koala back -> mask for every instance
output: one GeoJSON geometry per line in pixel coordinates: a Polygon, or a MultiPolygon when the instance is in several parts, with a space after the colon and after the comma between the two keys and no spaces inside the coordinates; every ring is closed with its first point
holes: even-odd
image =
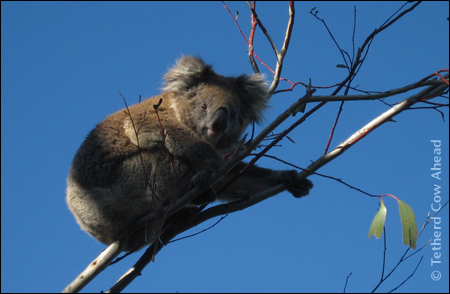
{"type": "MultiPolygon", "coordinates": [[[[196,172],[181,160],[177,159],[173,160],[164,147],[159,124],[152,105],[157,104],[161,97],[157,96],[129,108],[130,116],[122,110],[109,116],[91,131],[76,154],[69,172],[67,192],[67,202],[69,207],[82,229],[101,242],[109,245],[116,240],[133,221],[168,204],[176,195],[187,192],[189,180],[196,172]],[[138,146],[137,141],[141,139],[138,146]]],[[[177,122],[173,121],[174,114],[170,107],[165,107],[166,102],[159,108],[160,122],[168,128],[177,127],[177,122]]],[[[131,238],[126,248],[126,252],[135,249],[137,245],[157,232],[150,224],[146,232],[142,230],[135,239],[131,238]]]]}

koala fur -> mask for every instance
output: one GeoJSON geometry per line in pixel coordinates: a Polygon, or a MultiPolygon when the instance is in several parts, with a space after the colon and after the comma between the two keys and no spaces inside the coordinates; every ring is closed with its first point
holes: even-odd
{"type": "MultiPolygon", "coordinates": [[[[90,132],[75,155],[69,174],[66,200],[80,227],[99,241],[108,245],[116,240],[132,222],[171,203],[195,186],[206,187],[213,173],[222,172],[225,163],[223,154],[232,149],[250,123],[261,122],[268,98],[265,83],[262,76],[257,74],[234,77],[225,77],[217,74],[198,57],[183,57],[165,76],[165,92],[159,95],[108,116],[90,132]],[[156,111],[153,106],[160,104],[156,111]]],[[[232,201],[235,195],[249,195],[284,182],[295,197],[307,195],[312,183],[308,180],[299,181],[296,171],[276,171],[253,166],[225,191],[224,195],[218,195],[219,200],[232,201]]],[[[133,233],[122,250],[130,251],[152,242],[161,225],[157,221],[133,233]]],[[[228,178],[239,172],[246,164],[240,163],[233,169],[228,178]]],[[[225,180],[212,187],[216,191],[225,180]]],[[[200,204],[195,201],[189,205],[200,204]]]]}

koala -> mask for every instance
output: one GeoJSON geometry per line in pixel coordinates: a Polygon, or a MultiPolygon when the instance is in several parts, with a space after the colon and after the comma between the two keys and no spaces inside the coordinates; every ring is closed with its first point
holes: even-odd
{"type": "MultiPolygon", "coordinates": [[[[74,157],[67,180],[66,201],[81,228],[97,240],[108,245],[117,240],[134,221],[173,202],[194,187],[207,187],[212,175],[223,172],[225,164],[224,155],[233,148],[250,123],[263,121],[263,112],[267,105],[268,97],[265,80],[258,74],[227,77],[218,74],[200,58],[183,56],[165,76],[165,84],[163,93],[108,116],[89,133],[74,157]]],[[[189,207],[218,200],[233,201],[284,182],[295,198],[307,195],[313,184],[308,180],[299,180],[297,171],[278,171],[252,166],[220,196],[214,194],[194,200],[189,207]]],[[[161,227],[161,222],[155,221],[144,228],[135,230],[123,246],[123,251],[133,251],[154,241],[161,227]]],[[[226,181],[245,167],[245,163],[239,163],[222,181],[213,186],[211,190],[218,190],[226,181]]]]}

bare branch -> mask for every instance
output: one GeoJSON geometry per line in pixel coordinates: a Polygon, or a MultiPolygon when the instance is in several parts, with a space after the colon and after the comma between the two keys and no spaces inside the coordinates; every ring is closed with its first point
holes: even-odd
{"type": "Polygon", "coordinates": [[[348,95],[332,96],[334,95],[326,96],[312,96],[307,99],[307,103],[313,102],[334,101],[352,101],[371,100],[375,100],[389,97],[410,91],[421,87],[433,85],[443,85],[447,84],[444,81],[435,79],[430,81],[420,81],[407,86],[376,94],[366,95],[348,95]]]}
{"type": "Polygon", "coordinates": [[[89,265],[80,275],[67,286],[63,289],[62,293],[77,293],[82,289],[94,278],[110,264],[113,259],[119,255],[122,251],[119,242],[114,242],[109,246],[92,262],[89,265]]]}
{"type": "MultiPolygon", "coordinates": [[[[251,29],[249,39],[248,47],[249,47],[248,51],[249,59],[252,65],[253,69],[255,73],[260,73],[257,63],[255,62],[254,55],[254,42],[253,42],[256,29],[257,21],[255,20],[255,16],[252,12],[251,19],[251,29]]],[[[256,1],[253,1],[253,9],[257,8],[256,7],[256,1]]],[[[247,3],[249,3],[248,0],[247,3]]]]}
{"type": "Polygon", "coordinates": [[[289,19],[284,41],[282,49],[280,53],[277,53],[277,63],[274,76],[273,81],[268,91],[270,95],[274,93],[274,92],[278,86],[281,74],[284,58],[287,52],[291,37],[294,23],[295,12],[294,3],[293,1],[290,1],[289,6],[289,19]]]}
{"type": "Polygon", "coordinates": [[[257,14],[255,10],[255,7],[248,1],[246,1],[251,11],[259,26],[265,35],[271,45],[273,50],[274,50],[276,56],[278,57],[279,52],[278,51],[274,42],[273,41],[264,25],[262,23],[257,14]]]}
{"type": "MultiPolygon", "coordinates": [[[[355,133],[353,135],[330,152],[317,160],[308,167],[308,170],[314,172],[327,163],[340,155],[353,145],[355,143],[386,122],[391,121],[393,117],[417,103],[430,96],[440,96],[449,86],[443,83],[442,85],[434,85],[430,86],[418,93],[404,100],[372,121],[355,133]]],[[[446,77],[448,80],[448,73],[446,77]]]]}

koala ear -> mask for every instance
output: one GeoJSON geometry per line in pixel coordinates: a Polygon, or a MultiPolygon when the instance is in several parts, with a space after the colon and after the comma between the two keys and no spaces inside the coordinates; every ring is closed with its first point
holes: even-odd
{"type": "Polygon", "coordinates": [[[250,75],[242,75],[237,78],[237,82],[239,89],[239,93],[243,102],[242,105],[244,115],[248,117],[251,121],[260,124],[263,119],[263,112],[267,106],[268,101],[269,97],[267,90],[268,83],[264,79],[264,75],[258,74],[254,74],[250,75]]]}
{"type": "Polygon", "coordinates": [[[182,58],[178,60],[175,66],[169,70],[169,71],[164,77],[165,80],[163,90],[166,91],[174,91],[180,94],[184,92],[190,88],[199,84],[203,80],[207,77],[215,74],[210,65],[206,65],[204,61],[200,58],[189,56],[182,56],[182,58]]]}

